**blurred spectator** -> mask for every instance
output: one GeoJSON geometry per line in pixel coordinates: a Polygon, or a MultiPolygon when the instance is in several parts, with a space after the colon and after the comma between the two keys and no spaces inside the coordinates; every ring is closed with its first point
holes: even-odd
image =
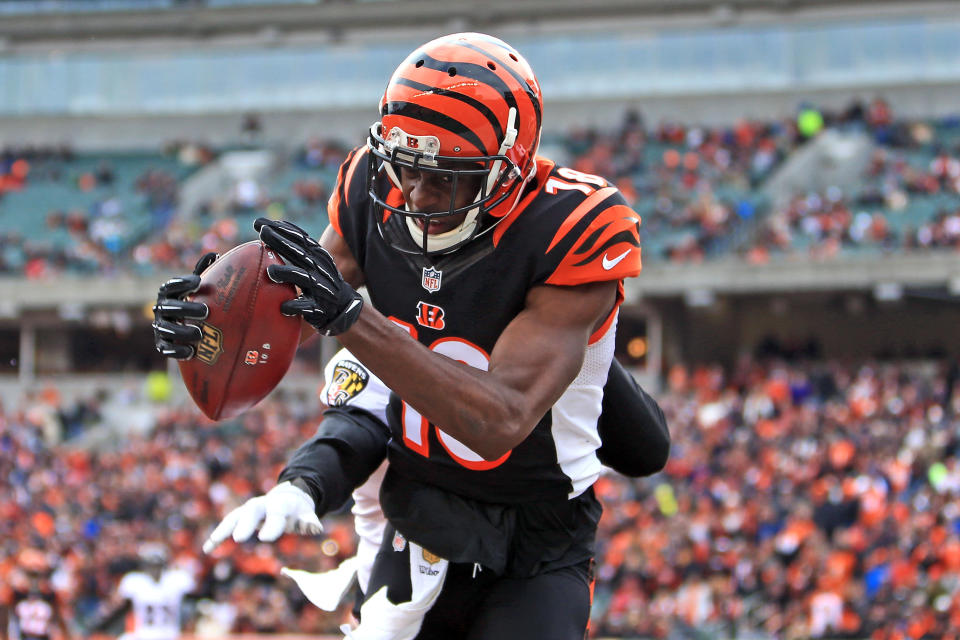
{"type": "MultiPolygon", "coordinates": [[[[960,421],[960,394],[955,394],[957,365],[941,369],[936,363],[840,365],[836,362],[743,359],[729,372],[715,365],[673,365],[659,399],[671,426],[673,445],[667,468],[655,477],[632,481],[613,474],[602,476],[594,488],[605,506],[599,530],[592,631],[599,637],[678,637],[696,632],[709,636],[906,638],[947,637],[960,615],[960,421]]],[[[293,396],[268,402],[236,420],[211,425],[192,409],[155,407],[155,429],[149,436],[131,434],[102,452],[53,445],[43,437],[46,421],[76,410],[3,412],[0,425],[0,567],[21,548],[34,544],[59,560],[53,571],[82,630],[133,564],[138,543],[163,531],[174,562],[196,571],[203,603],[192,611],[200,632],[333,632],[345,613],[329,615],[314,608],[276,574],[281,564],[322,571],[352,554],[355,541],[350,520],[328,517],[325,540],[288,537],[276,545],[251,544],[201,556],[200,543],[221,515],[247,497],[266,489],[290,450],[312,433],[317,421],[313,401],[293,396]]]]}
{"type": "Polygon", "coordinates": [[[259,143],[263,128],[262,121],[260,114],[255,112],[249,112],[243,115],[240,128],[242,137],[247,144],[252,145],[259,143]]]}
{"type": "MultiPolygon", "coordinates": [[[[764,264],[786,253],[827,260],[858,249],[878,251],[957,249],[960,245],[960,140],[951,121],[898,120],[889,105],[879,97],[867,103],[856,101],[836,112],[805,103],[801,116],[762,120],[740,119],[724,127],[667,121],[649,126],[637,110],[627,110],[621,122],[607,130],[578,127],[551,141],[570,156],[570,165],[581,172],[602,175],[616,185],[643,217],[642,233],[646,259],[697,263],[738,250],[751,264],[764,264]],[[795,194],[786,205],[771,210],[761,188],[803,141],[823,128],[849,128],[868,131],[878,144],[859,185],[845,192],[835,188],[795,194]]],[[[181,170],[151,167],[126,180],[108,155],[94,164],[88,159],[74,169],[75,156],[70,149],[0,149],[0,192],[36,188],[66,175],[77,181],[82,196],[48,212],[49,239],[32,239],[28,258],[19,246],[21,234],[14,225],[8,238],[0,237],[0,271],[44,279],[65,271],[110,275],[131,268],[140,273],[186,269],[207,249],[224,250],[254,236],[245,218],[259,216],[290,219],[319,232],[326,223],[325,202],[346,149],[336,141],[313,136],[291,154],[279,169],[258,182],[242,181],[234,190],[199,204],[196,217],[179,217],[180,187],[194,169],[215,160],[217,152],[200,141],[174,140],[162,150],[181,170]],[[221,224],[238,216],[244,224],[234,233],[222,234],[221,224]]]]}

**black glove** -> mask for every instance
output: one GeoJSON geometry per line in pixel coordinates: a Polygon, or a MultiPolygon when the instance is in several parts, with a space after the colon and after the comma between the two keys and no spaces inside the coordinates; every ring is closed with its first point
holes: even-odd
{"type": "Polygon", "coordinates": [[[320,333],[330,336],[338,335],[349,329],[359,317],[363,302],[362,298],[343,278],[330,254],[302,229],[292,223],[258,218],[254,223],[254,229],[258,231],[261,240],[281,257],[286,264],[268,266],[267,271],[269,277],[275,282],[295,284],[302,291],[300,296],[281,305],[281,312],[287,315],[299,314],[320,333]]]}
{"type": "Polygon", "coordinates": [[[217,258],[217,254],[212,252],[204,255],[197,262],[191,275],[173,278],[164,283],[159,289],[156,304],[153,308],[155,320],[152,324],[157,351],[165,356],[183,360],[192,359],[203,334],[199,327],[183,323],[185,319],[201,320],[206,318],[209,312],[206,304],[184,300],[187,295],[196,291],[200,285],[200,275],[217,258]]]}

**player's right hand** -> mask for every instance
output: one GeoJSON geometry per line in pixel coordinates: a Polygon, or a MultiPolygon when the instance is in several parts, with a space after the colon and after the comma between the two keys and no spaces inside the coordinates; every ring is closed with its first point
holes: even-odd
{"type": "Polygon", "coordinates": [[[200,285],[200,274],[217,258],[217,254],[211,252],[206,254],[199,259],[190,275],[173,278],[162,284],[158,292],[157,301],[153,308],[154,316],[153,329],[157,351],[167,357],[185,360],[193,357],[202,334],[198,327],[183,323],[186,319],[201,320],[207,317],[209,310],[205,304],[185,300],[186,296],[196,291],[200,285]]]}
{"type": "Polygon", "coordinates": [[[315,510],[315,503],[307,493],[289,482],[282,482],[264,495],[253,498],[231,511],[212,532],[202,547],[204,553],[208,554],[231,535],[236,542],[243,542],[249,539],[259,526],[258,539],[265,542],[272,542],[279,538],[283,533],[294,532],[304,535],[315,535],[324,531],[315,510]]]}
{"type": "Polygon", "coordinates": [[[358,320],[363,304],[363,299],[344,279],[330,254],[304,230],[289,222],[258,218],[254,223],[254,228],[259,234],[261,241],[280,256],[285,264],[267,266],[268,277],[275,282],[294,284],[300,289],[301,295],[282,304],[279,310],[286,315],[299,315],[323,335],[334,336],[344,332],[358,320]]]}

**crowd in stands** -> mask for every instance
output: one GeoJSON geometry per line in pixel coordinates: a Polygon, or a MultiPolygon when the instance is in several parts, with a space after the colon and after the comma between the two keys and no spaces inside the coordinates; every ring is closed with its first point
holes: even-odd
{"type": "Polygon", "coordinates": [[[950,638],[960,626],[960,468],[958,464],[960,392],[957,367],[917,369],[868,363],[853,367],[833,363],[794,365],[745,361],[732,372],[710,366],[673,368],[668,375],[669,390],[659,397],[669,419],[674,444],[664,473],[635,484],[610,475],[597,487],[605,506],[594,615],[598,634],[670,637],[669,629],[685,628],[691,637],[733,637],[754,632],[780,638],[950,638]]]}
{"type": "MultiPolygon", "coordinates": [[[[860,248],[884,251],[956,248],[960,231],[960,120],[916,121],[897,119],[890,106],[880,98],[867,103],[854,102],[843,111],[833,112],[804,104],[795,116],[766,120],[741,120],[721,128],[665,122],[650,126],[637,111],[628,111],[619,126],[606,130],[580,128],[546,141],[573,169],[610,178],[642,215],[646,259],[697,262],[719,255],[739,253],[751,262],[762,263],[782,254],[828,258],[860,248]],[[798,192],[784,204],[770,202],[761,188],[795,151],[826,129],[855,130],[868,133],[876,149],[856,189],[835,187],[798,192]]],[[[260,215],[294,220],[318,232],[326,223],[325,208],[337,167],[347,151],[341,142],[312,138],[291,153],[266,179],[242,181],[187,214],[180,210],[179,190],[187,176],[216,159],[218,151],[191,141],[172,142],[156,157],[174,161],[175,167],[147,168],[132,178],[117,176],[108,155],[98,163],[67,148],[5,149],[0,152],[0,212],[8,222],[0,242],[0,272],[40,277],[64,271],[110,274],[132,269],[142,274],[188,267],[202,251],[226,249],[253,236],[247,220],[260,215]],[[78,201],[47,212],[47,237],[24,237],[16,211],[4,212],[3,193],[43,189],[52,185],[72,184],[78,201]],[[243,222],[234,232],[230,227],[233,217],[243,222]]]]}
{"type": "Polygon", "coordinates": [[[128,433],[98,452],[74,445],[76,438],[61,441],[78,413],[95,418],[105,403],[126,403],[133,412],[141,405],[138,396],[126,390],[110,396],[84,400],[69,407],[57,406],[56,393],[32,398],[20,409],[3,411],[0,422],[0,583],[14,570],[21,549],[42,548],[54,564],[52,583],[68,603],[74,629],[83,634],[104,612],[123,574],[137,567],[137,547],[145,541],[160,541],[170,549],[173,563],[194,572],[203,583],[197,593],[208,602],[190,609],[194,624],[214,637],[228,631],[321,633],[335,630],[338,620],[306,606],[293,584],[278,576],[281,564],[322,571],[353,553],[355,544],[351,523],[333,517],[322,540],[286,538],[277,545],[251,545],[239,547],[229,542],[211,556],[204,556],[199,547],[215,522],[240,499],[268,489],[292,448],[309,437],[316,428],[316,405],[289,394],[233,421],[213,424],[199,416],[194,408],[156,409],[150,432],[128,433]]]}
{"type": "Polygon", "coordinates": [[[161,233],[167,228],[177,212],[178,194],[182,178],[189,174],[190,161],[178,147],[165,150],[169,158],[175,155],[184,171],[178,174],[164,168],[149,166],[139,169],[132,175],[119,175],[112,159],[124,162],[124,154],[78,154],[68,147],[49,148],[7,148],[0,152],[0,211],[5,231],[0,240],[0,272],[39,279],[65,272],[110,275],[129,267],[131,249],[139,239],[161,233]],[[40,212],[37,207],[52,201],[57,206],[40,212]],[[14,201],[14,194],[26,196],[14,201]]]}
{"type": "MultiPolygon", "coordinates": [[[[667,468],[649,479],[629,480],[610,473],[595,488],[605,507],[600,527],[591,633],[593,637],[664,638],[866,638],[888,640],[956,637],[960,624],[960,374],[957,363],[843,363],[745,359],[728,371],[716,365],[672,366],[658,399],[668,418],[673,442],[667,468]]],[[[277,545],[228,543],[208,558],[199,551],[204,538],[227,509],[270,487],[290,450],[314,432],[317,419],[316,399],[293,395],[271,401],[237,419],[213,424],[188,408],[155,407],[152,431],[113,440],[113,447],[97,452],[59,442],[66,414],[93,421],[107,397],[83,403],[82,412],[50,406],[56,399],[39,395],[21,409],[6,408],[0,418],[0,580],[26,545],[43,548],[55,564],[54,582],[69,602],[74,627],[81,630],[100,612],[124,572],[132,568],[138,543],[159,538],[173,550],[173,561],[196,572],[202,585],[190,614],[196,630],[213,638],[229,631],[333,633],[347,613],[325,614],[305,602],[291,582],[277,576],[281,565],[323,571],[353,553],[355,540],[349,516],[328,516],[324,535],[312,540],[287,535],[277,545]]]]}
{"type": "Polygon", "coordinates": [[[770,211],[745,253],[752,262],[763,263],[776,253],[794,253],[820,259],[835,257],[840,251],[862,248],[895,251],[926,249],[957,249],[960,236],[960,119],[945,118],[934,126],[926,122],[895,122],[886,103],[879,101],[869,111],[851,110],[836,124],[849,128],[854,127],[870,133],[876,145],[857,189],[845,191],[835,185],[824,190],[798,193],[786,205],[770,211]]]}
{"type": "Polygon", "coordinates": [[[685,126],[668,121],[649,131],[639,113],[628,112],[620,128],[605,132],[592,129],[570,131],[563,144],[571,159],[571,165],[577,170],[606,177],[614,182],[643,217],[644,238],[672,237],[662,249],[664,256],[648,253],[652,259],[700,260],[744,220],[751,218],[760,203],[753,191],[801,141],[790,119],[766,122],[741,120],[728,127],[685,126]]]}

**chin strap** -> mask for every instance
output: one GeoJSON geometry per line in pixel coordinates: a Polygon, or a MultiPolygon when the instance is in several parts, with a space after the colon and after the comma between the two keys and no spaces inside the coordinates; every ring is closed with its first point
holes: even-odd
{"type": "MultiPolygon", "coordinates": [[[[505,133],[503,141],[498,151],[497,155],[505,155],[507,151],[513,148],[519,131],[515,128],[517,116],[517,109],[514,107],[510,107],[508,115],[507,129],[505,133]]],[[[501,160],[496,160],[491,166],[487,179],[487,183],[485,191],[489,193],[496,183],[499,177],[499,173],[503,163],[501,160]]],[[[519,169],[514,170],[519,171],[519,169]]]]}

